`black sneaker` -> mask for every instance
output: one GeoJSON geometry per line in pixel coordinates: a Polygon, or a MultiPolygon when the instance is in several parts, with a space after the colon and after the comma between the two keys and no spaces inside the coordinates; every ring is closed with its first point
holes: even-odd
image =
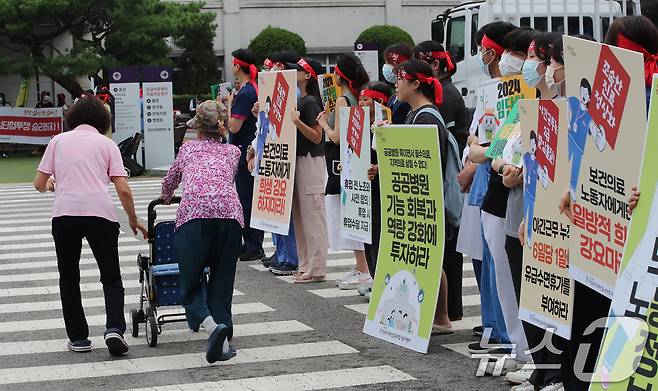
{"type": "Polygon", "coordinates": [[[90,352],[92,349],[92,345],[90,340],[86,339],[84,340],[72,341],[68,341],[67,346],[68,350],[74,352],[90,352]]]}
{"type": "Polygon", "coordinates": [[[248,250],[244,252],[240,255],[240,261],[249,261],[260,260],[265,257],[265,255],[264,251],[261,247],[259,250],[254,251],[250,251],[248,250]]]}
{"type": "Polygon", "coordinates": [[[268,268],[279,265],[279,262],[275,252],[272,256],[263,258],[261,260],[263,266],[267,268],[268,268]]]}
{"type": "Polygon", "coordinates": [[[488,344],[485,345],[487,346],[483,346],[482,341],[477,341],[479,342],[475,342],[468,345],[468,351],[473,354],[488,354],[498,349],[498,345],[494,343],[488,344]]]}
{"type": "Polygon", "coordinates": [[[484,331],[483,326],[480,325],[473,328],[472,331],[473,335],[476,336],[480,337],[483,335],[484,331]]]}
{"type": "Polygon", "coordinates": [[[111,355],[116,356],[121,355],[129,351],[129,347],[125,341],[122,335],[118,332],[113,331],[109,331],[105,333],[104,338],[106,344],[111,355]]]}
{"type": "Polygon", "coordinates": [[[295,266],[285,263],[278,265],[269,268],[270,272],[271,272],[276,275],[281,276],[286,276],[291,275],[299,269],[295,266]]]}

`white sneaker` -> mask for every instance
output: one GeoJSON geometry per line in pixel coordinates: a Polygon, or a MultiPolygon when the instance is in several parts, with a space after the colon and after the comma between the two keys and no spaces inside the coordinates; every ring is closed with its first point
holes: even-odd
{"type": "Polygon", "coordinates": [[[337,285],[351,278],[359,273],[361,273],[355,268],[353,268],[353,269],[343,275],[336,280],[337,285]]]}
{"type": "Polygon", "coordinates": [[[528,380],[533,373],[533,369],[522,369],[506,373],[505,380],[508,382],[514,384],[522,384],[528,380]]]}
{"type": "Polygon", "coordinates": [[[534,385],[532,385],[529,381],[525,381],[525,382],[519,385],[514,386],[509,390],[512,391],[534,391],[534,385]]]}
{"type": "Polygon", "coordinates": [[[546,386],[539,391],[564,391],[564,388],[562,383],[557,383],[546,386]]]}
{"type": "Polygon", "coordinates": [[[372,278],[369,283],[369,284],[360,285],[357,289],[359,295],[363,296],[367,293],[370,293],[372,290],[372,278]]]}
{"type": "Polygon", "coordinates": [[[347,290],[356,289],[362,285],[366,285],[367,283],[372,281],[371,276],[367,273],[363,273],[356,270],[353,275],[346,279],[338,283],[338,287],[343,290],[347,290]]]}

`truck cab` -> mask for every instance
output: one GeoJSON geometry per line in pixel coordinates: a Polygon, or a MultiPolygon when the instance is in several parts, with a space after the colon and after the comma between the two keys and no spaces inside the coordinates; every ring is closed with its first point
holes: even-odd
{"type": "Polygon", "coordinates": [[[462,94],[468,107],[475,107],[476,88],[489,79],[481,71],[477,60],[478,48],[475,38],[480,27],[495,21],[507,21],[519,26],[529,26],[541,31],[553,31],[571,35],[582,34],[592,36],[598,41],[602,41],[612,20],[616,17],[628,14],[640,14],[640,0],[628,0],[621,3],[614,0],[490,0],[486,1],[471,1],[465,2],[440,14],[432,22],[432,39],[443,44],[450,53],[458,69],[452,79],[454,84],[462,94]]]}

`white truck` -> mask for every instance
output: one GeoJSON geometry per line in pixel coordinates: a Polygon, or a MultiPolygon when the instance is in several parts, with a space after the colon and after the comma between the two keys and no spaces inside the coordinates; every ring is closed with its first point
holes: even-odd
{"type": "Polygon", "coordinates": [[[475,107],[475,90],[488,79],[481,71],[477,61],[478,49],[475,39],[476,33],[480,27],[495,21],[507,21],[519,26],[529,26],[541,31],[554,31],[569,35],[582,34],[592,36],[598,41],[602,41],[612,20],[623,15],[637,15],[641,13],[639,0],[489,0],[485,1],[467,1],[438,15],[431,25],[432,39],[443,44],[450,53],[457,66],[457,72],[452,78],[455,85],[461,92],[468,107],[475,107]]]}

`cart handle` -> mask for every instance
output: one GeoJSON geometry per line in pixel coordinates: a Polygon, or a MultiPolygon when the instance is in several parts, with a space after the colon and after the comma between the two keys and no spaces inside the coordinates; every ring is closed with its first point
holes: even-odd
{"type": "Polygon", "coordinates": [[[154,225],[157,217],[157,213],[155,209],[158,206],[176,204],[180,204],[181,198],[175,195],[168,204],[165,204],[164,200],[161,198],[156,199],[150,202],[148,206],[147,218],[148,238],[149,243],[152,243],[155,237],[154,225]]]}

